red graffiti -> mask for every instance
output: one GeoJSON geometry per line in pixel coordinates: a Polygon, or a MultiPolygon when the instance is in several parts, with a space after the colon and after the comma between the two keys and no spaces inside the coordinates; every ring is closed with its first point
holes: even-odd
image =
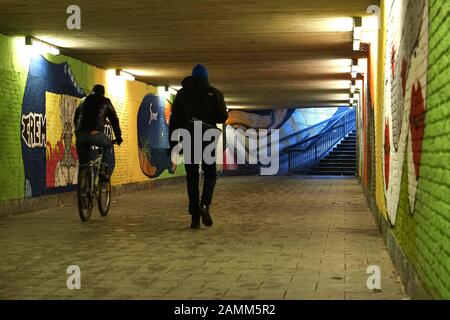
{"type": "Polygon", "coordinates": [[[395,78],[395,56],[396,52],[394,44],[392,47],[391,56],[391,66],[392,78],[395,78]]]}
{"type": "Polygon", "coordinates": [[[388,188],[389,183],[390,167],[390,152],[391,148],[390,141],[390,134],[389,121],[387,118],[385,121],[385,129],[384,133],[385,137],[384,146],[384,160],[385,180],[385,186],[387,190],[388,188]]]}
{"type": "MultiPolygon", "coordinates": [[[[56,171],[58,163],[64,159],[64,144],[62,139],[57,143],[54,149],[49,141],[47,141],[46,146],[47,153],[46,158],[46,188],[52,188],[56,187],[56,171]]],[[[71,145],[70,152],[72,158],[76,161],[78,161],[78,156],[77,151],[75,145],[71,145]]]]}
{"type": "Polygon", "coordinates": [[[418,82],[417,85],[413,85],[411,95],[411,111],[409,119],[410,121],[410,129],[412,144],[413,159],[415,168],[416,179],[420,178],[419,177],[420,165],[420,160],[422,152],[422,144],[424,135],[425,119],[425,106],[424,99],[420,82],[418,82]]]}
{"type": "Polygon", "coordinates": [[[71,148],[70,152],[74,160],[78,161],[78,155],[77,150],[75,145],[72,145],[71,148]]]}
{"type": "Polygon", "coordinates": [[[46,148],[47,152],[46,163],[46,185],[48,188],[52,188],[56,186],[55,175],[56,169],[58,162],[62,160],[64,155],[64,145],[61,139],[56,145],[54,149],[49,141],[47,141],[46,148]]]}
{"type": "Polygon", "coordinates": [[[407,70],[408,64],[408,63],[403,57],[402,62],[402,68],[401,72],[402,84],[402,90],[403,96],[405,96],[406,90],[407,73],[408,69],[407,70]]]}

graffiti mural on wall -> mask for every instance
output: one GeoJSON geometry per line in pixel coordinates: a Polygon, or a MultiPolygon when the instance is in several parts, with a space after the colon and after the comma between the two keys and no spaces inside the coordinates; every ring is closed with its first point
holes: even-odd
{"type": "Polygon", "coordinates": [[[176,169],[176,164],[173,164],[167,151],[169,148],[169,129],[168,125],[171,111],[171,102],[164,97],[152,94],[148,94],[143,99],[139,107],[137,124],[138,134],[138,147],[140,167],[143,173],[150,178],[154,178],[159,176],[167,169],[170,173],[174,173],[176,169]]]}
{"type": "MultiPolygon", "coordinates": [[[[22,153],[25,175],[25,193],[27,197],[33,197],[57,193],[72,191],[77,183],[78,158],[75,146],[75,141],[73,119],[75,110],[81,98],[85,96],[85,91],[77,82],[68,63],[57,64],[51,62],[40,56],[36,56],[31,61],[24,94],[22,108],[21,131],[22,153]]],[[[108,124],[105,130],[111,137],[111,128],[108,124]]],[[[114,163],[109,165],[113,169],[114,163]]]]}
{"type": "Polygon", "coordinates": [[[396,216],[399,200],[403,165],[406,155],[409,187],[408,193],[411,212],[414,211],[416,193],[420,172],[420,161],[424,128],[425,104],[427,77],[428,31],[428,0],[394,0],[389,12],[386,44],[384,120],[383,138],[384,144],[384,155],[383,160],[388,217],[391,224],[395,225],[396,216]]]}
{"type": "Polygon", "coordinates": [[[22,138],[22,155],[24,163],[26,197],[39,196],[51,193],[63,192],[72,190],[71,186],[76,185],[77,156],[75,151],[72,125],[73,113],[79,98],[84,97],[84,90],[76,83],[68,64],[53,64],[41,56],[36,56],[31,61],[24,94],[22,108],[21,132],[22,138]]]}
{"type": "MultiPolygon", "coordinates": [[[[237,129],[242,129],[244,132],[248,129],[268,129],[270,134],[270,129],[279,129],[283,127],[286,122],[290,119],[295,111],[295,109],[274,109],[276,110],[248,111],[233,110],[229,112],[229,117],[226,123],[227,125],[225,129],[226,143],[224,147],[224,153],[223,157],[224,161],[224,170],[236,170],[240,168],[245,168],[248,170],[259,170],[260,165],[242,164],[238,164],[237,158],[248,159],[249,145],[243,146],[243,141],[248,141],[242,138],[242,133],[237,129]],[[240,150],[247,154],[239,154],[240,150]]],[[[295,137],[291,139],[292,144],[299,141],[292,141],[295,137]]],[[[288,134],[293,132],[282,132],[288,134]]],[[[281,138],[279,142],[281,143],[281,138]]]]}
{"type": "Polygon", "coordinates": [[[77,183],[78,161],[74,138],[73,119],[75,110],[79,103],[79,98],[66,95],[60,95],[49,92],[46,92],[46,112],[47,118],[46,125],[47,131],[46,154],[46,188],[64,187],[77,183]]]}

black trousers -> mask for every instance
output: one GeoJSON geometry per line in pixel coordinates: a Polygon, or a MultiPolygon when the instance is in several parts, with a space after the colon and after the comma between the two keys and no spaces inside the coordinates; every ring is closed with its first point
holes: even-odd
{"type": "Polygon", "coordinates": [[[200,203],[199,182],[200,178],[199,169],[199,164],[185,164],[186,174],[187,187],[189,199],[189,214],[194,215],[198,215],[198,209],[200,204],[205,205],[210,205],[212,201],[215,186],[217,177],[216,170],[216,163],[211,164],[207,164],[203,162],[202,164],[202,168],[204,179],[203,188],[200,203]]]}

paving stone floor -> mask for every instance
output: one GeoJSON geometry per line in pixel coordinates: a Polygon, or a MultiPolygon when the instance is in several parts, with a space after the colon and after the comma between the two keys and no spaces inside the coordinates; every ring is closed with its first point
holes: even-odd
{"type": "Polygon", "coordinates": [[[109,216],[103,219],[95,210],[92,221],[84,224],[79,219],[76,206],[62,207],[0,219],[0,299],[296,299],[403,299],[407,298],[368,208],[358,181],[353,178],[285,177],[229,177],[219,179],[212,208],[214,227],[189,230],[189,217],[186,213],[185,184],[168,186],[146,192],[133,193],[115,198],[109,216]],[[370,264],[381,267],[381,291],[368,290],[366,269],[370,264]],[[69,265],[78,265],[81,270],[81,290],[68,290],[66,284],[68,276],[66,270],[69,265]]]}

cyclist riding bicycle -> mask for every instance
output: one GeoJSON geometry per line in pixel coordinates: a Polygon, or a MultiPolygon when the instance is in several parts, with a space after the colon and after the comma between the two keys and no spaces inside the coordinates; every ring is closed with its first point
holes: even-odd
{"type": "Polygon", "coordinates": [[[76,139],[76,144],[80,166],[87,165],[89,161],[90,150],[92,146],[102,147],[104,154],[102,162],[102,169],[99,174],[103,179],[108,180],[111,172],[109,172],[108,163],[112,161],[113,156],[112,151],[113,143],[110,138],[105,135],[104,130],[106,123],[106,119],[109,119],[113,129],[117,144],[120,145],[123,141],[118,117],[114,108],[110,100],[104,96],[105,92],[104,86],[98,84],[93,87],[92,93],[82,99],[78,108],[76,109],[74,119],[76,139]]]}

